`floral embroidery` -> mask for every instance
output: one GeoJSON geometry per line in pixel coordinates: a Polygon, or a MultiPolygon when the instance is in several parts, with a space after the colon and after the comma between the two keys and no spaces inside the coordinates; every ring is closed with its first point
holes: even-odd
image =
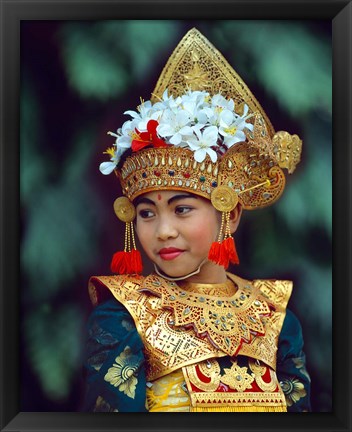
{"type": "Polygon", "coordinates": [[[121,323],[122,327],[123,327],[129,332],[133,330],[134,330],[135,326],[134,328],[133,324],[126,320],[122,320],[121,323]]]}
{"type": "Polygon", "coordinates": [[[109,350],[105,350],[100,352],[99,352],[91,356],[87,359],[87,364],[93,368],[97,371],[99,371],[101,368],[104,362],[108,356],[109,352],[109,350]]]}
{"type": "Polygon", "coordinates": [[[108,371],[104,378],[104,380],[108,382],[115,387],[118,387],[119,391],[123,392],[129,397],[133,399],[135,398],[135,392],[138,380],[134,374],[137,370],[139,366],[138,356],[132,354],[130,347],[126,346],[123,352],[115,359],[115,363],[113,365],[108,371]]]}
{"type": "Polygon", "coordinates": [[[118,341],[117,339],[112,336],[112,334],[99,327],[96,321],[92,326],[92,327],[89,331],[89,339],[86,346],[87,356],[87,363],[97,371],[99,371],[108,356],[111,349],[118,341]],[[97,343],[100,345],[98,349],[97,343]]]}
{"type": "Polygon", "coordinates": [[[304,387],[304,384],[297,379],[293,378],[295,379],[285,380],[284,380],[280,382],[281,387],[284,393],[286,398],[287,404],[289,407],[296,403],[302,398],[306,396],[306,391],[304,387]]]}
{"type": "Polygon", "coordinates": [[[89,334],[90,338],[102,345],[109,345],[111,346],[117,342],[118,342],[118,340],[112,336],[112,334],[103,329],[95,322],[92,327],[89,331],[89,334]]]}
{"type": "Polygon", "coordinates": [[[100,396],[98,396],[93,412],[119,412],[117,411],[119,410],[115,409],[100,396]]]}
{"type": "Polygon", "coordinates": [[[305,365],[305,361],[304,357],[296,357],[298,358],[293,358],[292,360],[295,366],[300,372],[300,373],[306,377],[309,382],[311,381],[310,377],[306,369],[305,365]]]}

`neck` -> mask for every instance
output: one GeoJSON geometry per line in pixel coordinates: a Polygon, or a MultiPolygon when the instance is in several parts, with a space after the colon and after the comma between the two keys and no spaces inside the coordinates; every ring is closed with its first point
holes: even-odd
{"type": "Polygon", "coordinates": [[[154,264],[155,272],[160,276],[168,280],[173,281],[182,281],[192,283],[208,284],[212,284],[223,283],[227,281],[227,277],[225,269],[221,266],[219,266],[205,259],[196,269],[189,274],[175,277],[172,277],[164,273],[154,264]]]}

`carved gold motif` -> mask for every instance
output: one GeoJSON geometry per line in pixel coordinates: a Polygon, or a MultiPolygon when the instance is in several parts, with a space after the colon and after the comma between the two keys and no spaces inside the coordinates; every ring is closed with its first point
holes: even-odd
{"type": "Polygon", "coordinates": [[[276,365],[277,340],[285,314],[285,301],[281,307],[276,301],[276,295],[287,302],[293,285],[286,281],[256,281],[252,283],[233,275],[227,274],[239,288],[233,296],[216,297],[204,296],[204,289],[198,294],[194,292],[194,286],[184,302],[180,301],[185,297],[179,296],[176,302],[168,298],[176,293],[180,294],[184,291],[176,284],[154,275],[143,278],[124,276],[104,276],[91,278],[89,288],[92,301],[99,301],[100,290],[109,289],[112,293],[130,312],[144,343],[147,362],[147,377],[151,380],[164,375],[180,367],[197,363],[203,360],[222,357],[237,350],[239,354],[258,359],[275,370],[276,365]],[[211,312],[221,312],[219,322],[215,324],[216,318],[212,316],[206,327],[202,327],[201,316],[195,312],[205,310],[197,306],[203,303],[203,297],[207,304],[206,308],[211,312]],[[267,301],[276,307],[271,316],[262,316],[260,322],[252,323],[248,316],[256,317],[251,312],[257,310],[270,311],[267,301]],[[247,335],[248,339],[239,344],[239,336],[234,329],[231,335],[230,325],[226,332],[222,326],[221,316],[235,323],[233,329],[240,327],[241,336],[247,335]],[[250,340],[251,331],[262,328],[262,335],[255,336],[250,340]],[[190,307],[190,315],[182,315],[186,307],[190,307]],[[241,329],[242,324],[248,326],[247,330],[241,329]],[[264,290],[268,299],[261,296],[264,290]],[[234,315],[226,318],[225,312],[234,315]],[[232,304],[231,300],[237,300],[237,305],[232,304]],[[217,305],[218,300],[226,303],[217,305]],[[187,319],[195,316],[194,321],[187,319]],[[173,307],[165,307],[171,303],[173,307]],[[229,338],[230,346],[226,344],[229,338]],[[175,307],[177,302],[180,306],[175,307]]]}
{"type": "Polygon", "coordinates": [[[274,134],[274,130],[269,120],[261,106],[239,75],[233,69],[223,56],[197,29],[193,28],[184,36],[177,46],[168,60],[159,78],[155,88],[152,93],[155,101],[160,98],[166,89],[175,96],[183,94],[188,85],[193,90],[206,90],[213,94],[221,92],[222,95],[234,99],[236,106],[243,102],[247,104],[251,112],[260,112],[266,123],[271,136],[274,134]]]}
{"type": "Polygon", "coordinates": [[[287,132],[283,131],[278,131],[274,136],[272,140],[278,163],[281,168],[286,168],[290,174],[294,172],[296,165],[300,162],[302,147],[302,142],[300,138],[296,135],[292,135],[287,132]]]}
{"type": "Polygon", "coordinates": [[[230,369],[226,368],[224,369],[225,373],[221,378],[221,381],[230,386],[230,388],[241,392],[247,389],[250,389],[254,380],[254,377],[248,373],[247,367],[242,367],[238,366],[236,362],[234,362],[230,369]]]}
{"type": "Polygon", "coordinates": [[[222,212],[229,212],[235,208],[238,202],[238,196],[233,189],[226,185],[222,185],[215,188],[211,195],[211,202],[214,208],[222,212]]]}
{"type": "Polygon", "coordinates": [[[135,217],[136,213],[134,205],[131,202],[127,197],[119,197],[114,201],[114,205],[113,205],[115,213],[120,220],[127,223],[133,221],[135,217]]]}
{"type": "Polygon", "coordinates": [[[249,369],[253,372],[256,382],[261,390],[271,392],[275,390],[278,386],[278,381],[275,372],[270,368],[260,362],[259,360],[249,359],[249,369]],[[269,381],[264,381],[263,376],[267,374],[269,375],[270,379],[269,381]]]}

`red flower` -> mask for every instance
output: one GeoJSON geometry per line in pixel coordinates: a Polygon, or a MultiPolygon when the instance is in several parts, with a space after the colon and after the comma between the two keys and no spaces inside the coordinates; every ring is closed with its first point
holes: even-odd
{"type": "Polygon", "coordinates": [[[147,124],[147,132],[141,132],[136,129],[136,135],[132,142],[131,147],[134,152],[138,151],[148,146],[159,147],[166,147],[168,146],[163,140],[158,137],[156,130],[158,123],[156,120],[149,120],[147,124]]]}

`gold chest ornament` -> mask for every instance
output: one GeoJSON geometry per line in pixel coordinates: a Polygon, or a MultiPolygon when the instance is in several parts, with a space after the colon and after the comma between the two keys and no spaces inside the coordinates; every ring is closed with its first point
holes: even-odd
{"type": "Polygon", "coordinates": [[[147,277],[114,276],[91,277],[89,288],[93,304],[98,302],[99,285],[105,285],[112,293],[131,313],[145,348],[147,380],[151,382],[178,369],[182,369],[193,411],[217,411],[225,409],[229,411],[286,411],[285,399],[275,375],[277,343],[285,314],[286,306],[292,290],[292,283],[288,281],[257,280],[250,282],[228,273],[228,277],[238,288],[234,294],[206,291],[202,291],[202,286],[181,286],[153,274],[147,277]]]}

